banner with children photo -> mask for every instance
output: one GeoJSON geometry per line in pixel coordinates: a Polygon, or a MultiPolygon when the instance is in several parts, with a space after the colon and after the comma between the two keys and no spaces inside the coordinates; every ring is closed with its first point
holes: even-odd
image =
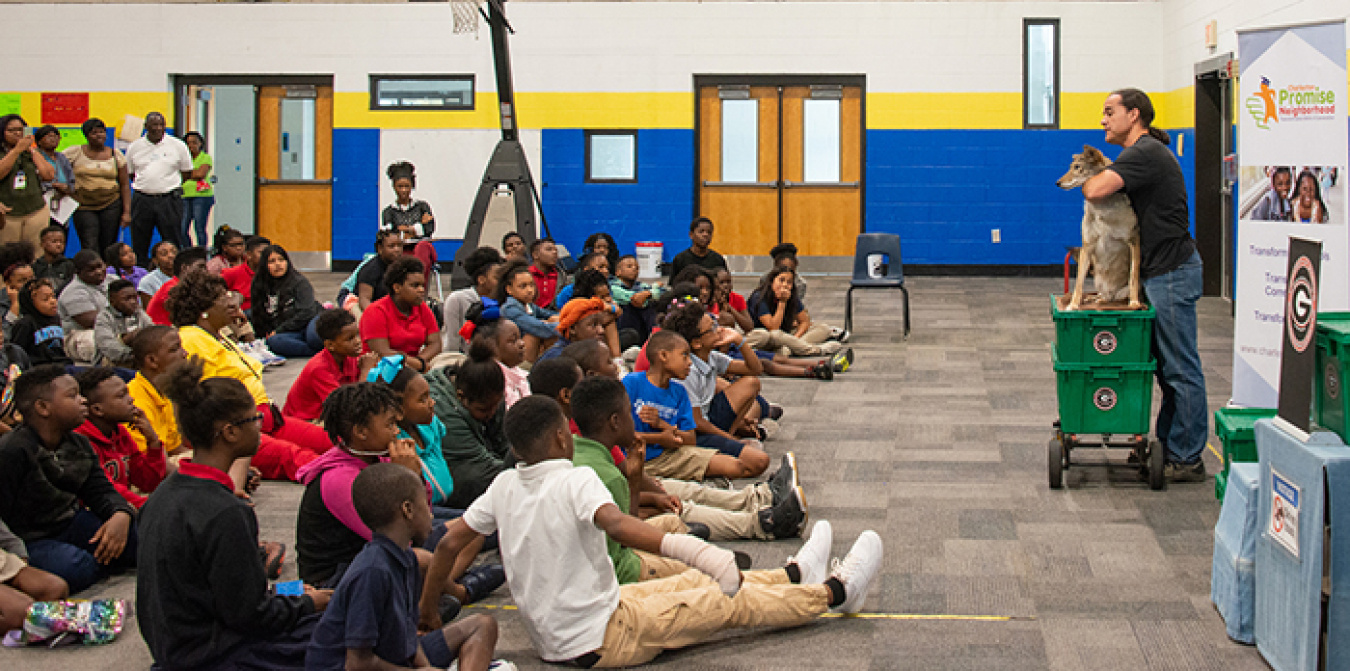
{"type": "Polygon", "coordinates": [[[1289,236],[1319,239],[1323,244],[1322,276],[1319,311],[1350,309],[1350,228],[1347,224],[1346,30],[1344,20],[1331,22],[1239,32],[1240,76],[1237,109],[1239,172],[1236,208],[1238,217],[1235,326],[1232,401],[1240,406],[1276,408],[1280,365],[1289,236]]]}

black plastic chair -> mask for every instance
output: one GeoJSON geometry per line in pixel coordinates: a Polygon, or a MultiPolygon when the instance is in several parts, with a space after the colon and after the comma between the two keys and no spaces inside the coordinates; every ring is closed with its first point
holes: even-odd
{"type": "Polygon", "coordinates": [[[910,318],[909,295],[905,282],[901,258],[900,236],[887,233],[864,233],[857,236],[853,273],[850,287],[846,295],[845,331],[852,332],[853,290],[858,289],[886,289],[897,288],[901,290],[903,299],[904,339],[908,338],[910,331],[910,318]],[[872,260],[873,255],[880,255],[879,259],[872,260]]]}

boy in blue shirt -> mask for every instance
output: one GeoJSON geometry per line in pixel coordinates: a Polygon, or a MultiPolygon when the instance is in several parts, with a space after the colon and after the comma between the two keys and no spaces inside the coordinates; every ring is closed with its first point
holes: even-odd
{"type": "Polygon", "coordinates": [[[647,341],[646,350],[650,368],[646,372],[631,372],[622,379],[632,404],[636,433],[647,445],[645,471],[652,476],[696,481],[719,476],[733,479],[753,477],[764,471],[763,464],[743,462],[741,458],[697,446],[695,432],[696,424],[690,399],[686,390],[679,381],[686,378],[691,368],[689,343],[675,331],[658,331],[647,341]]]}
{"type": "Polygon", "coordinates": [[[433,519],[422,481],[408,469],[394,463],[378,463],[363,469],[352,484],[353,505],[361,519],[373,532],[372,538],[350,564],[313,634],[306,657],[306,669],[387,668],[446,668],[457,660],[462,671],[515,670],[510,662],[491,660],[497,637],[497,623],[487,614],[477,614],[418,636],[419,605],[422,577],[412,546],[420,546],[431,531],[433,519]]]}

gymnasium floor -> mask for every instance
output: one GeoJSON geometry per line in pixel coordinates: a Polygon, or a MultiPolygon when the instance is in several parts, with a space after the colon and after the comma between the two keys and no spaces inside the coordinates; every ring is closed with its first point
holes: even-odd
{"type": "MultiPolygon", "coordinates": [[[[914,332],[907,342],[900,337],[899,293],[867,292],[856,295],[855,369],[832,382],[766,379],[764,394],[787,408],[781,435],[766,445],[774,456],[795,450],[812,518],[833,522],[836,552],[843,554],[859,531],[875,528],[886,543],[886,560],[865,608],[875,619],[827,619],[793,631],[726,633],[710,643],[659,657],[655,666],[698,669],[1072,669],[1239,670],[1268,668],[1253,648],[1231,643],[1208,598],[1213,526],[1219,512],[1211,480],[1152,493],[1126,467],[1070,469],[1067,489],[1052,492],[1046,485],[1046,443],[1057,412],[1047,295],[1063,287],[1053,278],[910,278],[914,332]]],[[[150,660],[133,618],[120,640],[104,648],[0,651],[1,667],[92,670],[148,668],[150,660]]],[[[1206,298],[1200,306],[1200,343],[1212,409],[1226,402],[1230,385],[1232,322],[1228,303],[1206,298]]],[[[263,538],[292,543],[300,486],[267,482],[255,497],[263,538]]],[[[525,668],[541,668],[504,588],[485,605],[502,624],[497,653],[525,668]]],[[[841,325],[846,278],[811,277],[808,306],[816,319],[841,325]]],[[[727,544],[751,554],[757,567],[775,567],[796,550],[800,541],[727,544]]],[[[132,598],[134,578],[124,575],[81,596],[132,598]]],[[[268,372],[266,383],[279,399],[302,366],[297,361],[268,372]]],[[[341,276],[313,276],[319,296],[332,295],[341,276]]],[[[295,578],[294,557],[288,556],[284,579],[295,578]]],[[[1206,454],[1209,471],[1215,472],[1215,454],[1206,454]]]]}

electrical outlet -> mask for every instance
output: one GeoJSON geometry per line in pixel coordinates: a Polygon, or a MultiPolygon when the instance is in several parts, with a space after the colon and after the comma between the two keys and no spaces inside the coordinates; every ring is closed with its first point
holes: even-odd
{"type": "Polygon", "coordinates": [[[991,235],[992,243],[1001,243],[1001,230],[996,228],[991,230],[991,235]]]}

